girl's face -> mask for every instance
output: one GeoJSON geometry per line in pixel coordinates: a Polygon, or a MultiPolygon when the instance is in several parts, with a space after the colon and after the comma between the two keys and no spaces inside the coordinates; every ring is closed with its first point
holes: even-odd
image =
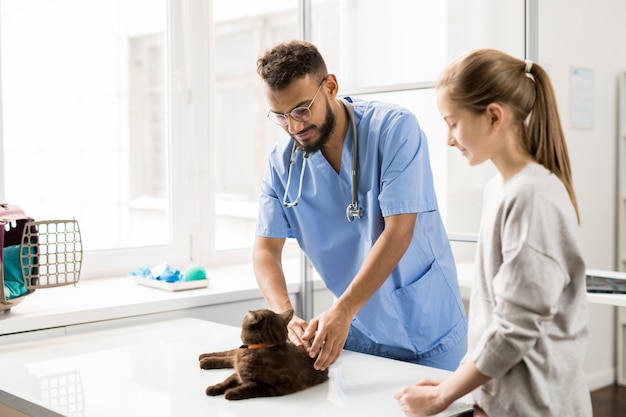
{"type": "Polygon", "coordinates": [[[491,119],[487,110],[482,114],[477,114],[463,108],[459,107],[449,99],[446,88],[441,88],[437,90],[437,102],[439,110],[448,127],[447,142],[449,146],[457,147],[467,159],[469,164],[473,166],[481,164],[492,157],[492,153],[495,145],[491,129],[491,119]]]}

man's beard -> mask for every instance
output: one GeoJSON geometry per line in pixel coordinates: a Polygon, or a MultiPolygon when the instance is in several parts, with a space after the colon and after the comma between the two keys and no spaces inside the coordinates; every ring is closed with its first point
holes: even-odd
{"type": "Polygon", "coordinates": [[[333,132],[336,124],[336,119],[327,100],[326,103],[326,117],[323,124],[316,129],[319,131],[319,139],[314,143],[310,145],[306,146],[300,144],[292,135],[292,138],[296,141],[298,149],[302,150],[305,154],[311,154],[316,152],[322,149],[324,145],[328,143],[333,132]]]}

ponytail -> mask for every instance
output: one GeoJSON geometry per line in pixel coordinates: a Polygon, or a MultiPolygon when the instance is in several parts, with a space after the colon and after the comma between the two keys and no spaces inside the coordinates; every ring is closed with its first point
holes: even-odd
{"type": "Polygon", "coordinates": [[[524,144],[527,151],[534,156],[536,161],[556,175],[563,183],[569,195],[576,212],[580,224],[580,216],[577,201],[573,186],[571,167],[567,145],[561,123],[553,87],[549,77],[545,70],[539,65],[530,63],[530,67],[526,74],[531,75],[536,91],[536,97],[532,108],[529,114],[529,119],[525,127],[524,144]]]}

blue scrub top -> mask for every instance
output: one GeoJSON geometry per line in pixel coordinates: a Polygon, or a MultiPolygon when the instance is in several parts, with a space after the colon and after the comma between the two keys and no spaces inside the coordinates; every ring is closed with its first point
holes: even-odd
{"type": "MultiPolygon", "coordinates": [[[[339,297],[352,281],[384,227],[384,217],[404,213],[418,213],[412,242],[391,275],[358,313],[352,324],[376,343],[407,349],[420,354],[441,343],[455,343],[466,330],[466,321],[450,245],[438,209],[429,159],[427,139],[413,114],[407,110],[393,104],[353,99],[357,129],[359,165],[358,174],[358,198],[365,217],[349,222],[346,217],[346,207],[351,203],[353,139],[352,126],[348,128],[343,146],[340,173],[336,172],[320,152],[309,155],[303,181],[301,198],[297,206],[289,208],[283,206],[282,201],[287,181],[290,156],[293,143],[290,136],[278,142],[269,153],[261,189],[259,213],[256,235],[273,238],[294,238],[335,297],[339,297]]],[[[287,200],[292,201],[297,197],[303,154],[297,151],[287,200]]]]}

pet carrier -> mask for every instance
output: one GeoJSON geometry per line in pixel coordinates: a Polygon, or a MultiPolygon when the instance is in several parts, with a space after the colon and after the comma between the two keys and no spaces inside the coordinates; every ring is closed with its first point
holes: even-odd
{"type": "Polygon", "coordinates": [[[53,220],[37,221],[26,215],[22,209],[14,205],[0,203],[0,285],[0,311],[5,311],[20,303],[28,295],[33,293],[36,289],[62,286],[78,283],[82,262],[82,243],[78,223],[74,220],[53,220]]]}

